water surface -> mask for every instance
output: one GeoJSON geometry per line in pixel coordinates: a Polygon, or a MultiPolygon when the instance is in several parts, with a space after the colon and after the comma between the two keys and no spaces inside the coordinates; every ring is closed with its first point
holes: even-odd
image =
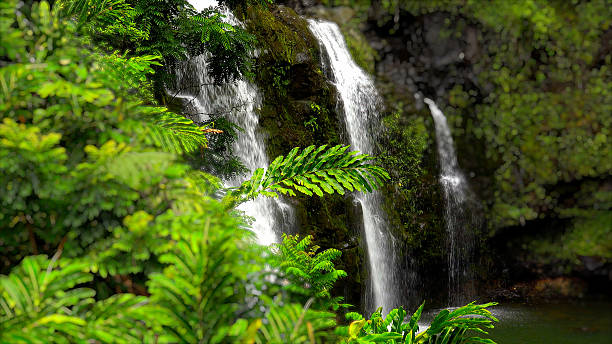
{"type": "MultiPolygon", "coordinates": [[[[608,299],[597,301],[591,301],[559,302],[543,304],[505,303],[489,309],[499,321],[495,324],[495,328],[490,330],[488,337],[501,344],[612,344],[612,300],[608,299]]],[[[439,310],[425,310],[419,324],[420,330],[425,330],[439,310]]]]}
{"type": "Polygon", "coordinates": [[[493,314],[500,320],[491,332],[491,338],[500,344],[540,344],[544,343],[561,344],[577,344],[581,343],[596,344],[612,344],[612,301],[593,301],[571,302],[532,305],[528,304],[505,304],[492,309],[493,314]]]}

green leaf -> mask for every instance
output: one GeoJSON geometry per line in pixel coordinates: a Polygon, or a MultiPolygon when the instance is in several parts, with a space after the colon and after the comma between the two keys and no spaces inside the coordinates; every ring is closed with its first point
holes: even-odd
{"type": "Polygon", "coordinates": [[[272,196],[272,193],[280,192],[284,194],[296,195],[291,189],[310,196],[314,194],[321,197],[325,193],[331,194],[336,192],[344,195],[345,189],[371,192],[379,187],[384,181],[389,179],[388,174],[380,167],[370,163],[371,157],[354,151],[348,151],[348,146],[337,145],[330,148],[325,145],[319,147],[309,146],[302,150],[296,147],[292,149],[286,157],[280,156],[275,159],[265,172],[255,171],[250,180],[244,182],[242,187],[236,192],[231,193],[231,197],[238,197],[240,203],[259,195],[272,196]]]}

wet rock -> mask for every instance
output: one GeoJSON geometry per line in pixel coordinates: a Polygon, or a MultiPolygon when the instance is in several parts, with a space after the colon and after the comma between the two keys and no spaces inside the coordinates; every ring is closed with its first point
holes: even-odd
{"type": "Polygon", "coordinates": [[[307,13],[310,15],[319,18],[325,19],[336,23],[341,26],[347,24],[355,16],[355,12],[352,8],[348,7],[341,6],[339,7],[329,8],[322,6],[315,6],[317,7],[307,9],[307,13]]]}
{"type": "MultiPolygon", "coordinates": [[[[256,35],[262,53],[257,57],[255,82],[263,93],[263,101],[259,114],[262,131],[266,136],[268,155],[271,159],[277,156],[286,154],[295,146],[304,147],[311,145],[335,145],[343,142],[341,137],[342,128],[336,112],[336,90],[333,84],[328,81],[323,72],[318,42],[309,30],[307,20],[301,17],[292,8],[271,5],[270,12],[253,6],[247,10],[247,26],[250,32],[256,35]]],[[[351,231],[351,212],[354,207],[348,195],[326,195],[322,198],[302,196],[293,197],[287,201],[294,207],[300,228],[296,231],[303,235],[313,235],[315,243],[323,249],[332,247],[344,252],[336,267],[347,271],[349,275],[341,284],[346,290],[338,291],[337,295],[347,295],[346,301],[353,304],[360,304],[362,265],[358,235],[351,231]]]]}

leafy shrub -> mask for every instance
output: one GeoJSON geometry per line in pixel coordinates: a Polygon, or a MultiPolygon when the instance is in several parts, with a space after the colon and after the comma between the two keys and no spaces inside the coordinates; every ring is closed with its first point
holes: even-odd
{"type": "Polygon", "coordinates": [[[383,317],[380,309],[373,313],[370,319],[366,320],[360,315],[356,313],[347,313],[347,318],[355,320],[347,327],[341,327],[336,331],[348,337],[343,343],[370,343],[374,342],[387,343],[397,343],[416,344],[420,343],[437,344],[488,343],[494,344],[495,342],[489,339],[484,339],[477,336],[468,337],[470,331],[486,334],[483,328],[493,328],[492,322],[498,321],[486,308],[495,305],[495,303],[479,305],[472,303],[454,310],[442,310],[435,317],[429,327],[420,332],[418,323],[421,317],[424,306],[424,302],[411,317],[408,322],[404,321],[407,315],[406,311],[402,308],[393,309],[387,316],[383,317]]]}

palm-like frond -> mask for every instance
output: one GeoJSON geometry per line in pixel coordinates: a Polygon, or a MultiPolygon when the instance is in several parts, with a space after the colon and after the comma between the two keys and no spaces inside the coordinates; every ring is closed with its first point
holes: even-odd
{"type": "Polygon", "coordinates": [[[348,152],[348,146],[339,145],[328,148],[326,144],[318,147],[310,146],[302,150],[297,147],[291,150],[287,156],[278,156],[270,165],[266,171],[262,168],[256,170],[251,178],[243,183],[238,190],[234,191],[231,195],[240,198],[239,202],[254,198],[260,195],[276,197],[280,193],[295,196],[297,191],[310,196],[314,194],[322,197],[324,192],[330,194],[335,193],[344,194],[346,190],[351,191],[371,191],[378,188],[389,176],[383,168],[370,163],[374,157],[354,151],[348,152]]]}
{"type": "Polygon", "coordinates": [[[55,337],[57,342],[68,342],[70,338],[78,338],[85,321],[72,313],[69,308],[76,306],[81,306],[91,302],[94,294],[92,290],[81,288],[73,288],[78,284],[87,282],[92,280],[92,276],[87,273],[87,265],[83,263],[75,263],[59,268],[54,261],[49,262],[44,256],[31,256],[24,259],[20,265],[8,276],[0,276],[0,338],[2,342],[20,342],[32,340],[34,342],[52,342],[55,337]]]}
{"type": "Polygon", "coordinates": [[[495,344],[492,340],[475,336],[467,337],[466,334],[470,331],[482,334],[488,334],[484,329],[493,328],[493,322],[498,321],[487,308],[497,303],[490,303],[478,305],[473,302],[469,304],[452,311],[446,309],[439,312],[432,322],[429,328],[416,336],[414,342],[407,342],[411,343],[444,344],[457,344],[480,343],[495,344]]]}
{"type": "Polygon", "coordinates": [[[116,295],[106,300],[96,303],[93,298],[95,292],[91,289],[78,286],[93,279],[87,263],[70,260],[49,260],[44,256],[31,256],[24,259],[20,265],[7,276],[0,276],[0,343],[69,343],[96,340],[104,342],[127,343],[142,340],[144,333],[144,324],[139,322],[135,312],[147,299],[130,294],[116,295]]]}
{"type": "Polygon", "coordinates": [[[92,341],[96,340],[101,343],[121,343],[150,342],[150,333],[145,322],[142,314],[143,308],[148,302],[146,297],[127,294],[116,294],[104,300],[96,302],[84,315],[86,322],[85,334],[92,341]]]}
{"type": "MultiPolygon", "coordinates": [[[[245,230],[228,230],[228,223],[218,222],[219,218],[200,216],[203,232],[197,232],[177,241],[170,251],[160,256],[160,261],[170,265],[161,273],[152,274],[148,283],[151,299],[154,304],[149,311],[160,321],[163,331],[159,341],[166,342],[195,343],[210,343],[214,337],[218,340],[231,335],[230,329],[235,320],[235,313],[245,301],[244,278],[253,269],[252,261],[256,255],[249,255],[253,247],[240,239],[249,233],[245,230]]],[[[235,223],[229,214],[217,214],[222,218],[235,223]]]]}
{"type": "Polygon", "coordinates": [[[182,116],[168,111],[163,111],[166,109],[160,108],[157,112],[152,114],[147,124],[150,130],[151,138],[155,144],[167,151],[174,153],[180,154],[193,152],[207,147],[208,141],[205,131],[206,127],[199,127],[193,121],[182,116]]]}

